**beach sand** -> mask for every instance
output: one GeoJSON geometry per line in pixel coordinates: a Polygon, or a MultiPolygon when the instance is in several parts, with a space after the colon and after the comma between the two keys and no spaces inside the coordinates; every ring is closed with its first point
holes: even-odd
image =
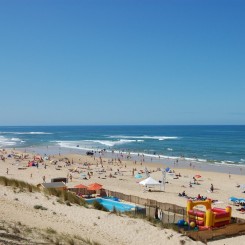
{"type": "MultiPolygon", "coordinates": [[[[195,197],[199,194],[220,202],[214,206],[223,208],[230,204],[229,197],[234,196],[240,198],[245,197],[245,195],[240,188],[236,188],[237,184],[244,184],[245,179],[243,174],[232,174],[204,171],[196,165],[195,168],[186,163],[184,169],[180,162],[173,165],[173,168],[176,174],[181,174],[180,178],[174,179],[172,174],[167,174],[167,183],[165,187],[165,192],[144,192],[144,188],[137,183],[142,179],[136,179],[133,175],[133,168],[137,169],[134,174],[145,170],[145,166],[151,172],[150,175],[157,180],[162,180],[162,174],[159,168],[169,166],[168,160],[163,164],[149,162],[149,163],[139,161],[135,163],[132,159],[122,158],[121,162],[105,158],[97,154],[96,157],[75,154],[57,155],[50,156],[50,160],[46,160],[37,167],[26,167],[28,162],[33,158],[33,154],[26,152],[20,152],[16,150],[8,149],[4,152],[2,151],[0,154],[6,157],[5,161],[0,160],[0,176],[22,180],[36,185],[43,182],[43,176],[45,176],[46,182],[50,182],[51,178],[72,176],[72,181],[69,181],[68,186],[71,187],[81,183],[85,185],[96,182],[102,184],[105,189],[116,191],[126,194],[174,204],[185,207],[187,202],[187,198],[179,197],[178,193],[185,191],[188,196],[195,197]],[[23,155],[28,154],[29,158],[22,160],[16,159],[12,157],[8,159],[7,155],[14,152],[23,155]],[[80,171],[87,175],[88,171],[94,173],[89,180],[80,180],[80,171]],[[193,184],[190,188],[189,184],[198,173],[201,177],[198,181],[200,185],[193,184]],[[209,192],[211,183],[214,187],[214,193],[209,192]],[[68,158],[71,165],[65,164],[68,158]],[[110,178],[110,174],[115,177],[110,178]],[[100,171],[104,168],[105,172],[100,171]]],[[[180,240],[185,240],[185,244],[201,244],[168,229],[162,230],[145,221],[138,219],[134,219],[124,216],[119,216],[96,210],[75,206],[70,207],[56,202],[56,198],[48,198],[40,193],[15,193],[11,187],[5,187],[1,186],[0,191],[1,219],[7,221],[16,222],[21,221],[23,224],[45,229],[49,227],[61,233],[67,233],[73,235],[80,235],[102,244],[180,244],[180,240]],[[40,211],[33,208],[34,205],[41,205],[49,209],[46,211],[40,211]],[[14,200],[18,197],[18,201],[14,200]]],[[[241,244],[245,236],[238,237],[209,242],[208,244],[241,244]]],[[[232,206],[233,209],[232,216],[242,218],[245,215],[236,210],[236,207],[232,206]]]]}

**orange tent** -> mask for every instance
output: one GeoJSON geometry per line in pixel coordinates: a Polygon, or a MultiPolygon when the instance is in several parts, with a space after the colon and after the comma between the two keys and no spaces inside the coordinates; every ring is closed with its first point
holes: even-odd
{"type": "Polygon", "coordinates": [[[94,191],[102,189],[102,185],[97,183],[95,183],[88,185],[87,191],[88,190],[96,190],[94,191]]]}
{"type": "Polygon", "coordinates": [[[87,186],[83,185],[84,184],[81,184],[74,186],[74,188],[83,189],[87,189],[87,186]]]}

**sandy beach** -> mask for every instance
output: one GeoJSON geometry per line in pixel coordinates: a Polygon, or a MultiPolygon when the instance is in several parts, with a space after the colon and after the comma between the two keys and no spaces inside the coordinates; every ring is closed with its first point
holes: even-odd
{"type": "Polygon", "coordinates": [[[245,142],[244,71],[245,36],[244,32],[245,14],[245,1],[204,1],[92,0],[59,1],[27,0],[6,0],[0,2],[1,34],[0,56],[1,106],[0,131],[0,245],[215,245],[245,245],[245,142]]]}
{"type": "MultiPolygon", "coordinates": [[[[113,191],[117,191],[126,194],[156,200],[160,202],[170,203],[186,207],[187,199],[177,195],[185,191],[188,196],[195,197],[199,194],[218,201],[214,206],[223,208],[230,204],[229,197],[234,196],[243,199],[245,195],[240,188],[235,186],[244,184],[244,174],[231,174],[207,171],[202,170],[196,166],[194,168],[186,162],[185,169],[179,162],[174,164],[172,168],[176,174],[180,174],[182,176],[176,179],[174,174],[167,174],[167,183],[165,187],[165,192],[145,192],[143,187],[137,182],[141,181],[133,176],[133,169],[135,169],[134,174],[144,172],[146,166],[152,177],[157,180],[162,180],[162,172],[158,169],[164,166],[161,164],[150,162],[137,162],[124,156],[120,160],[116,159],[109,159],[101,155],[89,156],[74,154],[46,155],[50,157],[45,160],[36,167],[26,167],[29,161],[33,159],[34,154],[29,152],[23,152],[11,149],[6,149],[0,153],[5,159],[0,160],[0,176],[22,180],[36,185],[43,182],[44,175],[46,182],[50,182],[51,178],[60,177],[73,177],[68,183],[69,188],[81,183],[85,185],[96,182],[102,184],[104,188],[113,191]],[[201,176],[198,180],[198,184],[189,185],[195,175],[201,176]],[[7,156],[11,154],[17,154],[26,159],[19,159],[7,156]],[[214,193],[209,192],[211,183],[214,187],[214,193]],[[87,176],[87,180],[81,178],[81,173],[87,176]],[[90,179],[88,175],[88,172],[93,172],[90,179]]],[[[181,244],[181,240],[185,240],[185,244],[201,244],[168,229],[162,230],[145,221],[138,219],[134,219],[124,216],[119,216],[96,210],[79,207],[74,205],[71,207],[57,203],[54,197],[49,199],[40,193],[14,193],[11,187],[7,187],[1,186],[0,190],[1,214],[1,219],[6,221],[17,222],[21,221],[25,225],[37,227],[44,229],[50,227],[60,233],[67,233],[71,235],[81,235],[100,244],[181,244]],[[37,204],[47,207],[47,211],[37,211],[32,207],[37,204]],[[14,200],[18,197],[18,201],[14,200]]],[[[207,244],[230,244],[235,243],[240,244],[244,236],[231,238],[210,242],[207,244]]],[[[236,210],[236,206],[233,206],[232,216],[243,218],[244,214],[236,210]]],[[[165,167],[169,166],[166,159],[165,167]]]]}

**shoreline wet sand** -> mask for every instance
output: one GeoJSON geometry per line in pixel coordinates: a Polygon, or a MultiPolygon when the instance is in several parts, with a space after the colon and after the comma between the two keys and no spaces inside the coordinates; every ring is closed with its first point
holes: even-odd
{"type": "MultiPolygon", "coordinates": [[[[94,150],[96,158],[97,157],[101,156],[105,158],[110,159],[121,157],[123,155],[124,160],[128,160],[135,161],[140,165],[141,161],[143,166],[146,162],[148,166],[152,165],[152,166],[156,165],[161,168],[165,168],[167,167],[171,168],[184,169],[192,169],[197,171],[216,172],[221,173],[241,175],[245,175],[245,165],[239,164],[218,163],[214,163],[206,161],[198,161],[186,159],[182,157],[176,157],[176,159],[172,158],[162,158],[164,157],[159,158],[158,156],[154,157],[150,157],[145,154],[142,158],[142,154],[132,153],[122,152],[124,153],[115,152],[113,153],[109,151],[104,151],[103,154],[99,154],[100,150],[94,150]],[[129,154],[131,158],[127,159],[127,157],[129,154]]],[[[56,146],[50,145],[48,146],[33,147],[21,148],[16,148],[16,150],[20,149],[21,151],[33,153],[33,154],[50,155],[77,154],[85,157],[87,150],[70,148],[63,148],[56,146]]]]}

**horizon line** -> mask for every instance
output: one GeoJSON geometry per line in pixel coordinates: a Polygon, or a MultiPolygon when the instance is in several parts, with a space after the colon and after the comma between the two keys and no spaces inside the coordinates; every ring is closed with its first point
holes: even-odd
{"type": "Polygon", "coordinates": [[[69,127],[78,126],[245,126],[245,124],[53,124],[33,125],[29,124],[31,125],[26,124],[28,125],[0,125],[0,127],[48,127],[58,127],[65,126],[69,127]]]}

